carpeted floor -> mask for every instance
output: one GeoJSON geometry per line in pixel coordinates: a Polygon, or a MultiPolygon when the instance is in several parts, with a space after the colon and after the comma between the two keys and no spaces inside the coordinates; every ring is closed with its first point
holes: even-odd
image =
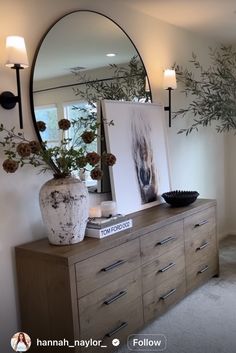
{"type": "MultiPolygon", "coordinates": [[[[189,295],[164,315],[144,328],[140,333],[143,334],[164,334],[167,339],[167,347],[163,353],[236,353],[236,236],[229,236],[220,245],[220,278],[213,278],[207,283],[189,295]]],[[[122,346],[116,353],[126,353],[131,352],[126,346],[122,346]]]]}

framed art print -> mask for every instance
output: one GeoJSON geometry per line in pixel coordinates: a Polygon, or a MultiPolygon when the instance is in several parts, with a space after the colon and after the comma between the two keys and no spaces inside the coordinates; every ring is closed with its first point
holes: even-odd
{"type": "Polygon", "coordinates": [[[118,213],[126,214],[141,210],[145,208],[154,206],[162,202],[161,194],[170,190],[170,180],[169,165],[163,106],[156,104],[104,100],[102,103],[102,111],[106,141],[107,151],[113,153],[117,159],[116,163],[110,170],[111,187],[113,200],[117,202],[118,213]],[[109,124],[112,120],[113,124],[109,124]]]}

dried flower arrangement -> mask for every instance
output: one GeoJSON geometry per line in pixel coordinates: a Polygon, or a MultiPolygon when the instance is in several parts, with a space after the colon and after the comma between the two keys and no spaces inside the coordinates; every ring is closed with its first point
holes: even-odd
{"type": "MultiPolygon", "coordinates": [[[[41,167],[40,171],[44,172],[51,169],[55,178],[60,178],[71,175],[71,173],[80,170],[86,170],[88,165],[92,167],[90,174],[91,178],[95,180],[100,180],[103,176],[103,172],[99,166],[101,159],[109,166],[113,166],[116,162],[116,158],[113,154],[105,152],[101,155],[94,151],[90,151],[89,146],[97,137],[97,131],[100,124],[94,119],[81,119],[75,120],[62,119],[58,121],[58,127],[62,132],[62,138],[60,142],[57,146],[49,147],[46,142],[40,143],[34,140],[28,140],[22,132],[15,132],[15,128],[9,129],[5,128],[3,124],[0,125],[0,131],[4,136],[0,141],[0,145],[3,149],[6,158],[2,164],[3,169],[8,173],[12,173],[16,172],[18,168],[27,165],[31,165],[35,167],[41,167]],[[64,133],[72,127],[75,131],[73,138],[66,137],[66,133],[64,133]],[[83,131],[81,134],[81,124],[83,127],[83,131]]],[[[42,132],[46,130],[46,124],[42,121],[37,121],[38,130],[42,132]]]]}

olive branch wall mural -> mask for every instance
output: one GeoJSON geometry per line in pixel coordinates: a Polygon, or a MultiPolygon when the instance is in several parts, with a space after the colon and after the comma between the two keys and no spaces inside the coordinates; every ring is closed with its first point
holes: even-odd
{"type": "Polygon", "coordinates": [[[178,133],[184,133],[187,135],[193,131],[198,131],[199,128],[209,126],[212,122],[216,122],[216,128],[217,132],[223,132],[232,130],[236,130],[236,52],[232,46],[222,46],[215,48],[209,48],[209,53],[211,64],[208,68],[204,68],[197,56],[194,52],[190,61],[192,65],[194,72],[175,63],[176,74],[178,82],[182,83],[184,94],[192,99],[188,106],[180,109],[173,114],[173,118],[180,117],[186,117],[191,120],[191,127],[181,129],[178,133]]]}

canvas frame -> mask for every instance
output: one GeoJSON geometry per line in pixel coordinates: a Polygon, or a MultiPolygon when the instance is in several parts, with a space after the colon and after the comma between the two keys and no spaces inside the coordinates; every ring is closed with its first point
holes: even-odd
{"type": "Polygon", "coordinates": [[[167,139],[166,124],[164,117],[164,107],[158,104],[150,103],[128,102],[104,100],[101,103],[107,151],[116,155],[117,159],[117,163],[112,167],[110,167],[110,178],[112,195],[112,199],[116,201],[118,212],[123,214],[127,214],[157,205],[163,202],[161,194],[171,190],[170,165],[167,139]]]}

